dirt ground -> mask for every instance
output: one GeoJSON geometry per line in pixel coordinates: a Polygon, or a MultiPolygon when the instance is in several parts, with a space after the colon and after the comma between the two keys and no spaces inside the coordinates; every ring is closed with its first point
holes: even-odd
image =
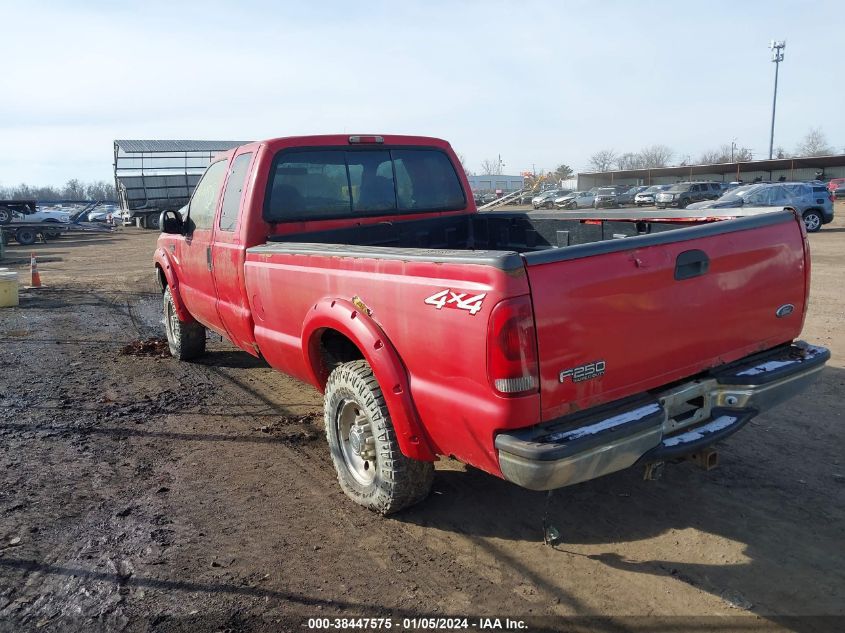
{"type": "MultiPolygon", "coordinates": [[[[35,245],[45,289],[21,292],[21,306],[0,311],[0,630],[255,631],[308,631],[308,618],[393,617],[394,628],[403,629],[402,618],[466,615],[473,630],[481,617],[524,619],[530,630],[773,630],[845,631],[845,437],[842,395],[845,390],[845,206],[839,205],[837,221],[813,236],[813,298],[803,338],[832,348],[833,358],[814,388],[754,422],[720,446],[721,467],[708,473],[687,462],[667,467],[663,480],[648,483],[637,468],[546,495],[524,490],[451,461],[439,462],[432,496],[421,505],[391,518],[381,518],[349,502],[337,485],[323,436],[320,394],[215,338],[200,363],[181,363],[153,349],[145,356],[121,354],[125,344],[161,334],[160,297],[154,285],[151,261],[156,235],[130,227],[105,236],[66,236],[56,242],[35,245]],[[547,504],[549,522],[560,531],[561,542],[553,548],[542,543],[542,523],[547,504]]],[[[29,250],[12,245],[7,253],[15,262],[27,257],[29,250]]]]}

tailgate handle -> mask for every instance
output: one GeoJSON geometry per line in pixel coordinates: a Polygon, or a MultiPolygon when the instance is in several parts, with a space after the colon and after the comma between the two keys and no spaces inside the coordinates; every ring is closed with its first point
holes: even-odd
{"type": "Polygon", "coordinates": [[[696,249],[682,252],[677,256],[674,277],[675,280],[681,280],[693,278],[705,274],[709,268],[709,258],[705,252],[696,249]]]}

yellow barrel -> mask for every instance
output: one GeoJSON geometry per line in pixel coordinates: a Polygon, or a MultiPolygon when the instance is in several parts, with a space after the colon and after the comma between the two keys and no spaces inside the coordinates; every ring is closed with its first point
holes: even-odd
{"type": "Polygon", "coordinates": [[[9,270],[5,268],[0,268],[0,307],[19,306],[18,279],[17,272],[9,270]]]}

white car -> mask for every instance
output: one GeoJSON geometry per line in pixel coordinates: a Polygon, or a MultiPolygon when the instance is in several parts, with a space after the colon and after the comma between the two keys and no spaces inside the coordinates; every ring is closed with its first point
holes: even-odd
{"type": "Polygon", "coordinates": [[[565,209],[592,208],[594,204],[596,195],[595,192],[584,191],[574,192],[558,198],[554,200],[555,207],[559,209],[565,209]]]}
{"type": "Polygon", "coordinates": [[[24,213],[16,212],[13,216],[12,223],[24,223],[45,222],[70,223],[70,212],[62,209],[53,209],[41,207],[37,207],[35,213],[24,213]]]}

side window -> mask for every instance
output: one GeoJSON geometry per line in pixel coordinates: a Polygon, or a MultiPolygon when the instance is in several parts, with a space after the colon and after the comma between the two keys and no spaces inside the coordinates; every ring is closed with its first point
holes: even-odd
{"type": "Polygon", "coordinates": [[[222,231],[234,231],[237,221],[239,208],[246,177],[252,157],[252,153],[246,153],[238,156],[233,161],[229,176],[223,196],[222,208],[219,226],[222,231]]]}
{"type": "Polygon", "coordinates": [[[194,229],[212,229],[219,191],[226,172],[228,160],[222,160],[210,165],[197,186],[191,199],[189,210],[190,219],[194,229]]]}

